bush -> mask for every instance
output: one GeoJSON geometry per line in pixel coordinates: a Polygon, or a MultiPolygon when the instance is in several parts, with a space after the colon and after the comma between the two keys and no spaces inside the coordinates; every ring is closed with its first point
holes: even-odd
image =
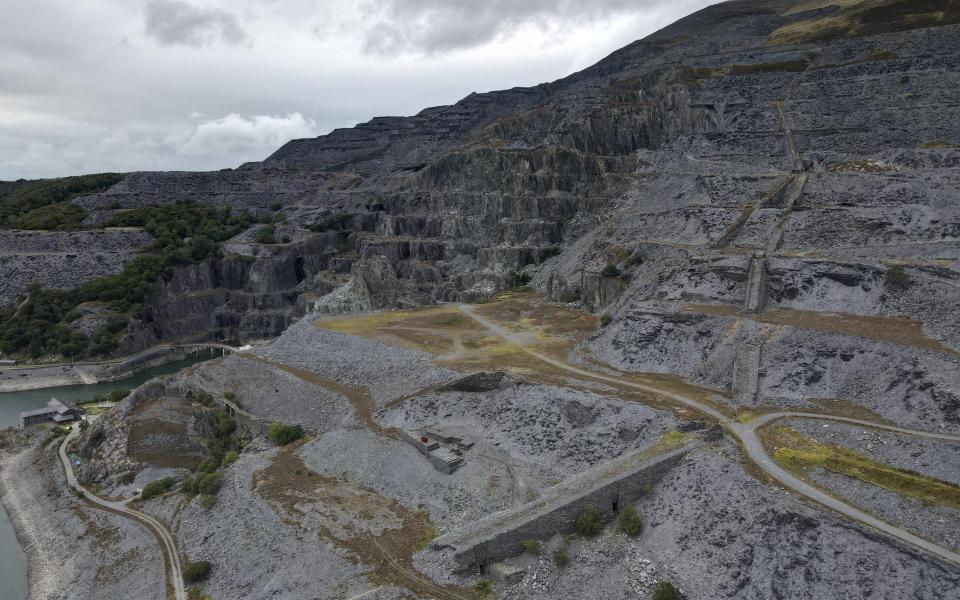
{"type": "Polygon", "coordinates": [[[290,235],[284,234],[281,239],[282,243],[287,244],[289,244],[291,241],[290,235]]]}
{"type": "Polygon", "coordinates": [[[269,439],[278,445],[286,445],[301,438],[304,434],[303,428],[299,425],[285,425],[280,422],[274,422],[270,427],[267,435],[269,439]]]}
{"type": "Polygon", "coordinates": [[[602,530],[604,525],[602,516],[599,510],[594,505],[587,505],[577,518],[575,523],[576,531],[581,535],[588,538],[597,536],[602,530]]]}
{"type": "Polygon", "coordinates": [[[282,209],[283,205],[281,202],[275,202],[273,203],[272,203],[270,209],[274,212],[278,211],[282,209]]]}
{"type": "Polygon", "coordinates": [[[677,588],[671,583],[667,581],[661,581],[657,583],[650,600],[683,600],[683,596],[677,588]]]}
{"type": "Polygon", "coordinates": [[[601,275],[605,277],[620,277],[621,273],[620,269],[614,264],[608,264],[601,270],[601,275]]]}
{"type": "Polygon", "coordinates": [[[541,541],[534,539],[526,539],[521,542],[524,551],[529,554],[534,555],[539,555],[541,551],[541,541]]]}
{"type": "Polygon", "coordinates": [[[262,226],[255,239],[256,242],[262,244],[275,244],[276,240],[274,236],[276,229],[274,225],[270,224],[262,226]]]}
{"type": "Polygon", "coordinates": [[[235,451],[230,451],[225,454],[221,464],[224,468],[234,462],[238,459],[238,453],[235,451]]]}
{"type": "Polygon", "coordinates": [[[216,498],[214,495],[206,494],[200,496],[200,504],[202,508],[206,509],[212,507],[216,502],[216,498]]]}
{"type": "Polygon", "coordinates": [[[221,482],[221,477],[219,473],[209,473],[197,477],[196,482],[196,490],[202,495],[214,496],[220,488],[221,482]]]}
{"type": "Polygon", "coordinates": [[[532,278],[528,273],[524,272],[517,272],[513,275],[515,276],[516,284],[518,287],[522,286],[526,286],[530,282],[532,278]]]}
{"type": "Polygon", "coordinates": [[[602,327],[606,327],[608,325],[612,322],[612,316],[609,314],[603,314],[600,319],[600,323],[602,327]]]}
{"type": "Polygon", "coordinates": [[[185,580],[189,583],[193,583],[205,579],[209,574],[212,565],[207,561],[190,561],[183,573],[185,580]]]}
{"type": "Polygon", "coordinates": [[[628,504],[618,515],[618,521],[620,529],[629,536],[636,536],[642,531],[642,522],[636,510],[633,506],[628,504]]]}
{"type": "Polygon", "coordinates": [[[236,403],[236,399],[237,399],[235,392],[231,391],[226,391],[223,395],[226,400],[236,403]]]}
{"type": "Polygon", "coordinates": [[[144,486],[141,492],[141,500],[147,500],[159,496],[167,492],[172,488],[176,481],[173,477],[167,477],[162,479],[150,482],[144,486]]]}
{"type": "Polygon", "coordinates": [[[201,390],[195,394],[195,401],[202,405],[208,407],[212,405],[213,401],[212,395],[205,391],[201,390]]]}
{"type": "Polygon", "coordinates": [[[476,593],[482,596],[488,596],[493,593],[491,581],[483,579],[476,582],[473,587],[476,593]]]}
{"type": "Polygon", "coordinates": [[[904,290],[910,285],[909,277],[904,268],[898,264],[889,268],[885,273],[885,283],[887,287],[896,290],[904,290]]]}
{"type": "Polygon", "coordinates": [[[569,559],[567,554],[564,549],[557,549],[553,554],[553,559],[555,564],[560,567],[565,567],[569,563],[569,559]]]}

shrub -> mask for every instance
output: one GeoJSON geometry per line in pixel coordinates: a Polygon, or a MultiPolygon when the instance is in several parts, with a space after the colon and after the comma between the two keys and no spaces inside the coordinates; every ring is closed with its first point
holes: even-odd
{"type": "Polygon", "coordinates": [[[887,287],[892,289],[899,290],[906,289],[909,285],[909,277],[904,268],[898,264],[889,268],[885,273],[885,282],[887,287]]]}
{"type": "Polygon", "coordinates": [[[215,434],[217,438],[226,438],[235,431],[236,425],[235,421],[231,417],[225,410],[222,410],[217,413],[216,418],[215,434]]]}
{"type": "Polygon", "coordinates": [[[130,394],[130,390],[123,389],[111,391],[106,397],[106,401],[113,402],[118,402],[123,399],[130,394]]]}
{"type": "Polygon", "coordinates": [[[600,323],[602,327],[606,327],[608,325],[612,322],[612,316],[609,314],[603,314],[600,319],[600,323]]]}
{"type": "Polygon", "coordinates": [[[208,473],[198,477],[196,481],[196,487],[198,492],[202,495],[207,495],[212,496],[216,494],[220,487],[221,483],[221,477],[219,473],[208,473]]]}
{"type": "Polygon", "coordinates": [[[299,425],[285,425],[280,422],[274,422],[270,427],[267,434],[269,439],[278,445],[286,445],[301,438],[304,434],[303,428],[299,425]]]}
{"type": "Polygon", "coordinates": [[[190,561],[184,571],[184,579],[189,583],[193,583],[205,579],[209,574],[212,565],[207,561],[190,561]]]}
{"type": "Polygon", "coordinates": [[[262,244],[275,244],[276,242],[274,235],[276,230],[275,226],[271,224],[267,224],[262,227],[258,233],[255,239],[256,242],[262,244]]]}
{"type": "Polygon", "coordinates": [[[620,277],[621,273],[620,269],[614,264],[608,264],[601,270],[601,275],[605,277],[620,277]]]}
{"type": "Polygon", "coordinates": [[[221,464],[224,468],[234,462],[238,459],[238,453],[235,451],[230,451],[225,454],[221,464]]]}
{"type": "Polygon", "coordinates": [[[597,536],[602,530],[604,525],[602,516],[599,510],[594,505],[587,505],[577,518],[575,523],[576,531],[581,535],[588,538],[597,536]]]}
{"type": "Polygon", "coordinates": [[[564,549],[557,549],[553,554],[553,559],[555,564],[560,567],[565,567],[569,563],[569,559],[567,554],[564,549]]]}
{"type": "Polygon", "coordinates": [[[147,500],[159,496],[167,492],[172,488],[176,481],[173,477],[167,477],[162,479],[150,482],[144,486],[141,492],[141,500],[147,500]]]}
{"type": "Polygon", "coordinates": [[[216,496],[208,494],[200,495],[200,504],[202,508],[206,509],[212,507],[216,502],[216,496]]]}
{"type": "Polygon", "coordinates": [[[636,536],[642,531],[642,522],[636,510],[633,506],[628,504],[618,515],[618,521],[620,529],[629,536],[636,536]]]}
{"type": "Polygon", "coordinates": [[[275,202],[271,204],[271,210],[275,212],[280,210],[283,206],[281,202],[275,202]]]}
{"type": "Polygon", "coordinates": [[[223,395],[225,399],[231,402],[235,403],[237,398],[235,392],[231,391],[226,391],[223,395]]]}
{"type": "Polygon", "coordinates": [[[490,580],[483,579],[476,582],[473,587],[476,593],[482,596],[488,596],[493,593],[492,586],[490,580]]]}
{"type": "Polygon", "coordinates": [[[211,406],[213,402],[213,397],[207,392],[202,390],[195,393],[195,401],[204,406],[211,406]]]}
{"type": "Polygon", "coordinates": [[[528,273],[524,272],[516,272],[515,274],[516,286],[523,286],[527,285],[531,281],[531,277],[528,273]]]}
{"type": "Polygon", "coordinates": [[[671,583],[667,581],[660,581],[657,584],[651,597],[652,600],[683,600],[683,596],[679,590],[671,583]]]}
{"type": "Polygon", "coordinates": [[[289,244],[291,241],[290,235],[284,234],[281,239],[282,243],[287,244],[289,244]]]}
{"type": "Polygon", "coordinates": [[[529,554],[534,555],[539,555],[541,551],[541,541],[534,539],[526,539],[521,542],[524,551],[529,554]]]}
{"type": "Polygon", "coordinates": [[[189,476],[181,481],[180,491],[186,495],[193,495],[197,493],[197,477],[189,476]]]}

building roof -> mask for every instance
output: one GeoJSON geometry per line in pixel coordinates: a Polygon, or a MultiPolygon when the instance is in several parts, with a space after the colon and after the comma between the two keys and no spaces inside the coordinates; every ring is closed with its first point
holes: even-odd
{"type": "Polygon", "coordinates": [[[56,399],[52,399],[48,402],[46,407],[20,412],[20,419],[43,415],[54,414],[62,415],[66,413],[79,410],[72,404],[60,401],[56,399]]]}

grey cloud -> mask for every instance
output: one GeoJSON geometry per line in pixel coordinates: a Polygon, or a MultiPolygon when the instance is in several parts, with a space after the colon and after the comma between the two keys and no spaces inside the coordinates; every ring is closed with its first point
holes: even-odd
{"type": "Polygon", "coordinates": [[[372,0],[367,6],[370,15],[376,15],[374,23],[366,30],[363,47],[367,53],[387,55],[399,52],[434,54],[478,46],[509,34],[526,25],[532,25],[562,34],[563,28],[668,4],[669,0],[474,0],[372,0]]]}
{"type": "Polygon", "coordinates": [[[180,0],[149,0],[145,10],[145,32],[163,45],[180,45],[198,47],[215,43],[219,41],[233,45],[238,45],[248,41],[249,36],[241,27],[238,19],[234,14],[218,8],[193,5],[180,0]]]}

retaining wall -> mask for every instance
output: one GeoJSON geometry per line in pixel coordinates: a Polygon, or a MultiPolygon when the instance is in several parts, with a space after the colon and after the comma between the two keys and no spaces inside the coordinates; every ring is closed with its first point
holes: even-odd
{"type": "Polygon", "coordinates": [[[432,544],[435,549],[452,548],[459,570],[483,570],[488,564],[522,553],[522,541],[528,539],[543,539],[558,533],[573,531],[576,518],[588,505],[593,505],[608,519],[612,519],[620,508],[642,496],[689,452],[699,442],[693,442],[683,447],[651,458],[644,458],[642,451],[586,471],[546,491],[543,497],[518,507],[494,513],[459,530],[437,538],[432,544]]]}

